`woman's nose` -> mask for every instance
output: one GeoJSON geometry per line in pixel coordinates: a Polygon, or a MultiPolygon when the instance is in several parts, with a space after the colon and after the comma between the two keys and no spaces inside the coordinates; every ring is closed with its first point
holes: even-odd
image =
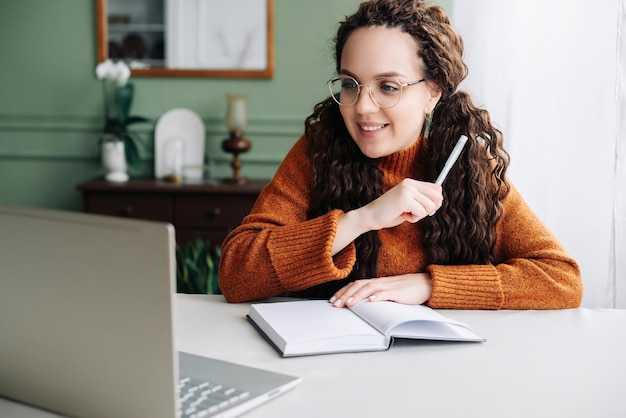
{"type": "Polygon", "coordinates": [[[355,104],[356,109],[359,114],[374,113],[378,111],[380,106],[375,102],[372,91],[370,90],[369,86],[362,86],[359,95],[355,104]]]}

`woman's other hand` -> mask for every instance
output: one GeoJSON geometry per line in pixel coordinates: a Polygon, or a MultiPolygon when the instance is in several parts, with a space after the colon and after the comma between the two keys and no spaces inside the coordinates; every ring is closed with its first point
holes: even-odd
{"type": "Polygon", "coordinates": [[[422,304],[430,299],[432,291],[432,281],[429,273],[418,273],[396,276],[392,276],[373,279],[367,279],[357,280],[345,286],[336,292],[331,298],[329,302],[337,307],[352,306],[366,299],[373,301],[392,301],[405,304],[422,304]]]}

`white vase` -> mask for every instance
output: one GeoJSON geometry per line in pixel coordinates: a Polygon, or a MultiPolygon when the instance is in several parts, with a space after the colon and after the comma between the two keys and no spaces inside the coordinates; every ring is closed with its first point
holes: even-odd
{"type": "Polygon", "coordinates": [[[106,170],[105,179],[112,182],[125,182],[129,180],[129,177],[127,173],[127,164],[125,154],[124,142],[119,140],[108,141],[106,140],[102,142],[101,156],[102,154],[102,164],[106,170]]]}

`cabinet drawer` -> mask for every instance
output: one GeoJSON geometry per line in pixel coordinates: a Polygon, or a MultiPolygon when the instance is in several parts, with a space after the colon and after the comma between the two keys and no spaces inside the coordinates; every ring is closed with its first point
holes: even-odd
{"type": "Polygon", "coordinates": [[[191,241],[195,241],[195,239],[199,237],[209,242],[213,246],[221,246],[223,241],[230,231],[226,229],[202,229],[180,228],[176,228],[176,240],[180,245],[184,245],[191,241]]]}
{"type": "Polygon", "coordinates": [[[167,222],[173,222],[173,210],[172,199],[168,196],[160,194],[141,194],[119,193],[100,193],[94,194],[90,193],[85,196],[85,208],[87,212],[121,217],[125,217],[158,221],[167,222]]]}
{"type": "Polygon", "coordinates": [[[180,196],[176,197],[176,213],[175,225],[183,227],[210,228],[233,228],[239,225],[241,221],[250,211],[256,200],[256,196],[252,195],[248,196],[215,195],[213,196],[180,196]]]}

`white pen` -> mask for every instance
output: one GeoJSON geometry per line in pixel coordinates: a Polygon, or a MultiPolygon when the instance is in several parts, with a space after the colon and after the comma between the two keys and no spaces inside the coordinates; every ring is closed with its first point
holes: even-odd
{"type": "Polygon", "coordinates": [[[450,170],[453,166],[459,157],[468,139],[467,135],[461,135],[450,155],[447,160],[441,172],[435,182],[438,185],[442,185],[450,170]]]}

